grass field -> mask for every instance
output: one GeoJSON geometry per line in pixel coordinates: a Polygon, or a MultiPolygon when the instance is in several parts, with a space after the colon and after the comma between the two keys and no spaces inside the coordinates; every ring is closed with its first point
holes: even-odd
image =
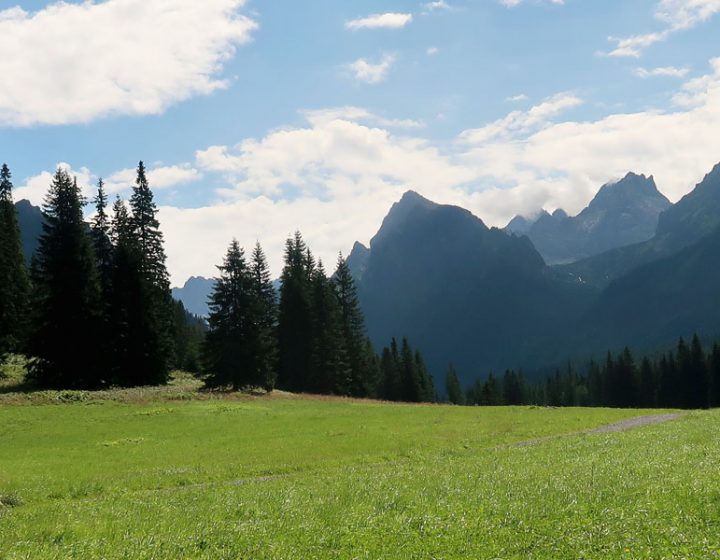
{"type": "Polygon", "coordinates": [[[345,400],[303,398],[280,394],[265,397],[200,395],[186,381],[165,389],[99,393],[0,394],[0,559],[136,559],[339,558],[720,558],[720,413],[696,412],[675,421],[619,433],[577,434],[584,430],[649,412],[597,409],[477,408],[396,405],[345,400]],[[541,438],[535,445],[512,445],[541,438]]]}

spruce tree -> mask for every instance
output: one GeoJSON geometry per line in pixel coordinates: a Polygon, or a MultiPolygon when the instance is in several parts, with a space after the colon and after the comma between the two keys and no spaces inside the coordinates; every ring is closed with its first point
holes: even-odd
{"type": "Polygon", "coordinates": [[[688,408],[697,409],[709,408],[710,387],[709,380],[709,374],[705,354],[697,334],[696,333],[691,341],[689,359],[686,370],[684,373],[688,385],[687,404],[688,408]]]}
{"type": "Polygon", "coordinates": [[[378,396],[384,400],[393,401],[399,401],[401,397],[400,369],[398,352],[396,340],[393,337],[390,347],[383,348],[380,361],[380,373],[381,377],[378,390],[378,396]]]}
{"type": "Polygon", "coordinates": [[[232,240],[222,265],[217,267],[220,272],[210,298],[210,311],[208,319],[209,328],[203,347],[203,355],[205,370],[208,374],[207,384],[214,387],[231,386],[235,391],[249,385],[251,380],[250,357],[252,350],[250,346],[250,333],[252,329],[250,314],[250,277],[243,251],[236,240],[232,240]]]}
{"type": "Polygon", "coordinates": [[[12,195],[11,171],[4,163],[0,169],[0,360],[4,353],[22,351],[28,320],[28,308],[30,288],[23,252],[17,216],[12,195]]]}
{"type": "Polygon", "coordinates": [[[438,398],[433,377],[427,369],[424,359],[419,351],[415,349],[415,366],[419,383],[419,388],[420,402],[427,402],[432,403],[437,402],[438,398]]]}
{"type": "Polygon", "coordinates": [[[400,351],[400,365],[402,394],[401,400],[405,402],[422,402],[424,395],[420,372],[418,371],[417,362],[413,351],[407,339],[403,338],[400,351]]]}
{"type": "Polygon", "coordinates": [[[332,284],[326,276],[322,263],[319,262],[313,273],[311,280],[312,338],[311,347],[310,390],[323,394],[332,394],[345,395],[349,394],[352,372],[348,362],[348,356],[343,335],[343,324],[340,304],[332,284]]]}
{"type": "Polygon", "coordinates": [[[110,287],[110,277],[112,269],[113,247],[110,237],[111,229],[111,219],[107,212],[107,206],[108,200],[106,195],[102,178],[99,178],[97,188],[97,194],[93,201],[95,205],[95,215],[91,224],[95,253],[97,260],[103,294],[107,297],[110,287]]]}
{"type": "Polygon", "coordinates": [[[270,390],[274,388],[276,380],[277,350],[277,299],[266,257],[259,243],[256,243],[249,265],[250,308],[249,312],[252,329],[249,343],[251,347],[250,354],[250,364],[251,380],[252,384],[270,390]]]}
{"type": "Polygon", "coordinates": [[[152,332],[147,341],[144,352],[147,360],[146,377],[142,383],[154,384],[165,383],[168,379],[170,363],[173,353],[173,314],[169,278],[166,266],[166,257],[163,244],[163,237],[157,217],[157,208],[147,179],[144,165],[142,161],[138,165],[136,183],[130,200],[132,233],[138,253],[140,271],[146,286],[144,303],[147,316],[145,328],[152,332]]]}
{"type": "Polygon", "coordinates": [[[466,401],[464,392],[463,391],[456,371],[452,364],[449,364],[446,376],[446,389],[448,397],[448,401],[453,404],[460,405],[464,405],[466,401]]]}
{"type": "Polygon", "coordinates": [[[371,395],[375,389],[377,381],[372,365],[375,356],[366,334],[363,313],[362,313],[355,283],[346,261],[341,254],[338,259],[336,271],[333,277],[333,281],[339,302],[342,319],[342,333],[347,354],[350,371],[349,394],[356,397],[366,397],[371,395]]]}
{"type": "Polygon", "coordinates": [[[311,279],[314,269],[314,262],[299,232],[296,232],[294,236],[286,241],[284,267],[282,272],[278,321],[278,384],[281,388],[293,391],[307,390],[309,381],[311,364],[312,327],[311,292],[311,279]]]}
{"type": "Polygon", "coordinates": [[[45,219],[33,270],[33,305],[35,312],[30,348],[31,355],[39,359],[33,368],[32,375],[40,385],[61,388],[98,388],[106,381],[101,362],[101,346],[98,340],[100,313],[100,290],[93,246],[83,219],[83,200],[76,182],[62,169],[58,169],[55,175],[44,205],[45,219]]]}
{"type": "Polygon", "coordinates": [[[111,288],[109,304],[109,321],[112,345],[113,367],[113,383],[122,386],[136,386],[158,384],[166,381],[167,362],[165,357],[156,350],[161,345],[153,309],[153,290],[142,271],[142,259],[140,246],[134,232],[133,221],[124,202],[118,198],[114,204],[111,235],[114,245],[114,255],[111,276],[111,288]]]}

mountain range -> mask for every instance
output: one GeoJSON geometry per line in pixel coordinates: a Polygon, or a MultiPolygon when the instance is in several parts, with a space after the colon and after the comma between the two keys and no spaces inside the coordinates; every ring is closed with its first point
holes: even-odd
{"type": "MultiPolygon", "coordinates": [[[[531,375],[571,359],[585,360],[628,345],[638,350],[655,350],[674,343],[678,337],[698,333],[712,338],[720,333],[720,163],[690,193],[673,205],[659,192],[652,177],[629,173],[620,181],[603,186],[588,207],[573,218],[563,212],[541,213],[535,220],[517,217],[504,229],[487,227],[482,220],[463,208],[437,204],[410,190],[391,209],[368,247],[356,242],[347,260],[355,278],[370,337],[377,348],[387,345],[391,337],[406,337],[421,351],[438,379],[451,361],[466,384],[492,370],[498,373],[507,368],[523,368],[531,375]]],[[[215,281],[195,276],[172,292],[194,314],[207,316],[207,299],[215,281]]],[[[26,254],[30,255],[41,229],[42,212],[24,200],[17,203],[26,254]]]]}
{"type": "Polygon", "coordinates": [[[658,190],[653,177],[628,173],[622,180],[604,185],[586,208],[576,216],[570,217],[561,208],[550,214],[543,210],[532,220],[518,215],[504,229],[509,232],[527,235],[548,264],[554,264],[574,262],[616,248],[649,240],[655,235],[660,215],[672,205],[658,190]]]}

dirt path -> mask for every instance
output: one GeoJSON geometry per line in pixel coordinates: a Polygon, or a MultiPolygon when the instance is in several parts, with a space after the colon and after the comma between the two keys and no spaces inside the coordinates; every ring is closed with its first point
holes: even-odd
{"type": "Polygon", "coordinates": [[[640,416],[591,429],[545,437],[537,439],[518,442],[503,447],[523,447],[536,445],[564,437],[570,436],[599,434],[623,432],[639,427],[667,422],[686,416],[688,413],[670,413],[665,414],[640,416]]]}

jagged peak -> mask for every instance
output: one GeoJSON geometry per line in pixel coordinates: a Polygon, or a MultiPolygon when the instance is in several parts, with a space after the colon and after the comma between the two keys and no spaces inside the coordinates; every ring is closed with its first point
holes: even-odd
{"type": "Polygon", "coordinates": [[[400,200],[397,204],[400,205],[405,205],[410,204],[417,205],[419,204],[425,206],[437,206],[437,204],[431,201],[423,196],[417,192],[413,190],[407,190],[402,196],[400,200]]]}
{"type": "Polygon", "coordinates": [[[552,217],[556,219],[563,219],[568,218],[568,214],[561,208],[557,208],[552,214],[552,217]]]}

